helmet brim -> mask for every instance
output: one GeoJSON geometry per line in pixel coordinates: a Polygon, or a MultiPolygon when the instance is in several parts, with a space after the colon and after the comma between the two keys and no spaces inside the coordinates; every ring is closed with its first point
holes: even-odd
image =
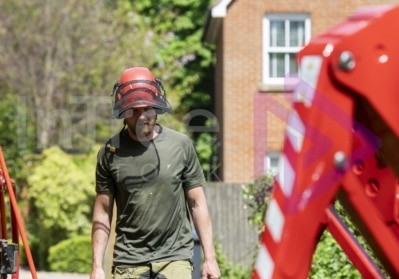
{"type": "Polygon", "coordinates": [[[172,108],[169,103],[165,102],[165,105],[155,103],[142,100],[131,104],[128,105],[130,106],[122,107],[121,107],[117,109],[114,108],[112,112],[112,117],[118,119],[124,119],[125,117],[125,112],[129,110],[130,109],[136,108],[151,107],[155,109],[157,113],[157,114],[170,113],[172,112],[172,108]]]}

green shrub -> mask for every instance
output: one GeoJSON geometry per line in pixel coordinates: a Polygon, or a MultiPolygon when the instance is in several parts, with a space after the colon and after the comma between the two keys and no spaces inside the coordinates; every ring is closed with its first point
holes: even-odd
{"type": "Polygon", "coordinates": [[[73,238],[76,236],[89,235],[91,231],[91,218],[95,198],[94,183],[94,179],[95,163],[98,150],[97,146],[86,153],[76,154],[70,154],[66,153],[58,147],[55,146],[44,150],[41,154],[37,156],[35,162],[32,166],[28,179],[29,187],[27,194],[30,204],[30,209],[26,227],[32,239],[31,244],[32,250],[38,269],[45,270],[50,270],[48,261],[49,255],[49,248],[64,240],[73,238]]]}
{"type": "Polygon", "coordinates": [[[236,279],[250,279],[251,275],[251,269],[249,268],[242,267],[241,265],[228,261],[223,253],[222,253],[220,245],[217,243],[215,246],[217,260],[221,274],[221,278],[236,279]]]}
{"type": "Polygon", "coordinates": [[[353,279],[362,278],[358,271],[353,265],[350,260],[347,256],[342,250],[335,240],[328,231],[324,231],[318,244],[315,253],[314,253],[310,272],[309,279],[323,279],[327,278],[342,279],[353,279]]]}
{"type": "Polygon", "coordinates": [[[73,238],[62,241],[55,245],[50,247],[48,260],[51,271],[63,272],[84,273],[89,273],[91,269],[92,250],[91,249],[91,236],[78,236],[73,238]]]}
{"type": "Polygon", "coordinates": [[[248,218],[249,223],[255,227],[259,234],[261,234],[263,230],[264,222],[264,217],[267,206],[269,202],[274,181],[274,178],[272,174],[262,174],[252,183],[248,185],[243,185],[242,188],[243,197],[245,202],[246,207],[251,210],[251,214],[248,218]]]}

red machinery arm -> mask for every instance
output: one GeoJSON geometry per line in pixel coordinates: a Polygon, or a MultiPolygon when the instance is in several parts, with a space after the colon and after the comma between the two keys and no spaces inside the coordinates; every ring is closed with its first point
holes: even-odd
{"type": "Polygon", "coordinates": [[[33,279],[37,279],[37,275],[33,260],[26,236],[22,218],[19,213],[15,192],[12,181],[9,175],[3,153],[1,146],[0,147],[0,202],[0,240],[1,244],[0,275],[1,278],[7,278],[7,274],[12,274],[12,279],[19,279],[19,236],[21,237],[24,247],[28,263],[31,273],[33,279]],[[8,225],[6,216],[5,197],[5,191],[6,189],[9,195],[11,225],[8,225]],[[13,247],[8,244],[7,228],[11,226],[12,233],[12,245],[15,245],[17,251],[7,251],[7,246],[13,247]],[[17,255],[14,259],[15,254],[16,253],[17,255]]]}
{"type": "Polygon", "coordinates": [[[396,107],[399,102],[399,36],[392,32],[394,26],[399,26],[399,6],[368,6],[358,10],[344,21],[314,39],[299,53],[300,81],[295,90],[293,109],[288,119],[280,170],[273,189],[272,197],[265,216],[265,230],[261,238],[261,244],[252,279],[303,279],[308,277],[313,254],[322,232],[327,228],[364,278],[384,278],[374,262],[352,236],[332,208],[338,198],[388,274],[393,278],[399,278],[399,263],[397,254],[399,250],[399,188],[397,180],[399,172],[399,111],[396,107]]]}

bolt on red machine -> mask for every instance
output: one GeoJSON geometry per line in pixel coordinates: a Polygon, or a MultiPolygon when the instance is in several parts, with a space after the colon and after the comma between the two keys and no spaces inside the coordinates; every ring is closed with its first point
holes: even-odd
{"type": "Polygon", "coordinates": [[[18,210],[17,200],[16,199],[14,183],[9,175],[1,146],[0,147],[0,279],[6,279],[10,273],[12,279],[19,279],[19,266],[20,262],[19,255],[19,236],[22,240],[27,260],[31,273],[33,279],[37,279],[37,275],[25,232],[23,222],[18,210]],[[11,243],[9,243],[8,230],[10,229],[11,233],[11,243]],[[9,211],[6,207],[6,199],[10,204],[9,211]],[[8,193],[8,200],[6,197],[6,193],[8,193]],[[7,214],[8,211],[9,216],[7,214]]]}
{"type": "Polygon", "coordinates": [[[265,217],[265,226],[252,279],[302,279],[308,277],[313,254],[322,232],[328,230],[364,278],[385,278],[373,258],[378,260],[385,271],[392,278],[399,278],[399,188],[398,183],[399,165],[399,35],[395,30],[399,25],[399,6],[383,5],[360,8],[345,20],[312,40],[298,55],[300,80],[294,92],[293,109],[288,118],[280,169],[265,217]],[[335,210],[333,204],[338,199],[374,253],[371,257],[350,232],[335,210]]]}

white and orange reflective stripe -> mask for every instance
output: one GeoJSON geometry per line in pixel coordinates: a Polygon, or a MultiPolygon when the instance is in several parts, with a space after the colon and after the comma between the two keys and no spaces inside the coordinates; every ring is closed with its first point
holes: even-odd
{"type": "MultiPolygon", "coordinates": [[[[307,107],[311,107],[316,93],[315,89],[322,62],[322,56],[304,56],[301,62],[300,72],[302,73],[301,80],[294,92],[294,105],[298,103],[302,103],[307,107]]],[[[270,235],[274,243],[277,244],[281,241],[286,217],[277,199],[272,197],[266,212],[264,221],[265,225],[265,229],[270,235]]],[[[302,149],[306,131],[306,128],[300,116],[295,109],[289,113],[285,135],[286,140],[285,144],[290,146],[295,152],[293,156],[297,155],[302,149]]],[[[272,279],[275,267],[275,262],[273,259],[273,255],[268,248],[268,243],[262,239],[254,269],[259,279],[272,279]]],[[[295,171],[284,151],[280,160],[279,172],[276,179],[284,194],[284,197],[290,197],[295,186],[295,171]]]]}

